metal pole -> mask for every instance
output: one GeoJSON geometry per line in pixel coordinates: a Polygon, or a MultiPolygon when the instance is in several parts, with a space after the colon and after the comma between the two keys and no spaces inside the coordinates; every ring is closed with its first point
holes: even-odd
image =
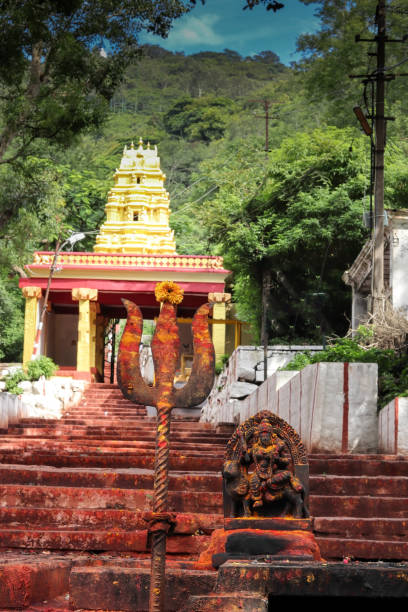
{"type": "Polygon", "coordinates": [[[39,353],[41,337],[45,316],[47,310],[48,300],[52,278],[57,265],[57,261],[59,253],[62,247],[59,239],[58,238],[55,251],[48,278],[47,286],[43,304],[41,311],[39,322],[37,328],[31,359],[32,360],[36,359],[39,353]]]}
{"type": "Polygon", "coordinates": [[[268,374],[267,358],[268,344],[267,321],[269,300],[270,282],[270,269],[266,270],[265,267],[263,271],[262,284],[262,309],[261,332],[261,341],[263,345],[264,357],[264,382],[267,378],[268,374]]]}
{"type": "Polygon", "coordinates": [[[268,154],[269,150],[269,110],[270,102],[266,100],[265,101],[265,150],[268,154]]]}
{"type": "Polygon", "coordinates": [[[384,76],[385,56],[386,25],[385,12],[385,0],[379,0],[376,17],[377,25],[377,52],[376,95],[375,138],[375,203],[374,226],[373,271],[373,314],[379,313],[383,309],[384,291],[384,165],[385,131],[384,99],[385,95],[385,80],[384,76]]]}

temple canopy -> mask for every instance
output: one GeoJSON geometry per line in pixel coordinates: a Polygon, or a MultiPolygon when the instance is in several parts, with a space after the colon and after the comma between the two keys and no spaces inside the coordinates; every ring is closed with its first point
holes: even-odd
{"type": "MultiPolygon", "coordinates": [[[[219,303],[214,306],[213,319],[226,321],[226,306],[222,297],[228,271],[224,269],[222,257],[202,255],[177,255],[172,231],[169,226],[169,195],[163,187],[165,176],[161,170],[156,148],[144,147],[141,139],[138,147],[125,148],[119,169],[115,171],[113,188],[109,192],[106,207],[106,220],[100,229],[93,252],[60,252],[57,267],[51,274],[54,252],[36,251],[33,262],[26,266],[27,278],[20,278],[20,286],[26,299],[24,343],[24,363],[31,358],[41,309],[48,283],[51,277],[46,319],[41,338],[40,353],[52,357],[62,370],[74,370],[77,377],[104,379],[104,340],[110,320],[127,316],[122,303],[123,298],[130,299],[140,306],[145,319],[153,320],[159,313],[159,306],[154,297],[156,283],[165,280],[176,281],[184,291],[184,299],[178,310],[181,326],[185,326],[183,344],[187,356],[192,352],[188,320],[199,306],[208,301],[208,294],[217,294],[219,303]]],[[[218,357],[225,353],[226,325],[216,324],[213,329],[213,339],[218,357]]],[[[233,346],[239,342],[240,322],[234,320],[227,326],[233,334],[233,346]]]]}

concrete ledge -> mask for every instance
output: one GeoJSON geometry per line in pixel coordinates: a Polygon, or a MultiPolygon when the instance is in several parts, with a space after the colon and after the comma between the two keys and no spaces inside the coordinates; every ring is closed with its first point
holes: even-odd
{"type": "Polygon", "coordinates": [[[361,564],[353,563],[334,563],[324,564],[317,562],[284,562],[280,563],[240,562],[226,562],[219,570],[217,582],[217,591],[228,592],[243,592],[248,591],[273,596],[318,596],[331,597],[404,598],[408,597],[408,564],[368,563],[361,564]]]}

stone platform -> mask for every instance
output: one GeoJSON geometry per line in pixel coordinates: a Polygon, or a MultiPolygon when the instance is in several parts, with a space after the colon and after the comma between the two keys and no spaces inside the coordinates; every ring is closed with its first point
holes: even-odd
{"type": "Polygon", "coordinates": [[[226,611],[231,612],[266,612],[271,609],[274,597],[287,597],[374,598],[387,598],[400,599],[408,597],[408,564],[366,563],[332,563],[288,561],[284,562],[277,562],[267,558],[263,561],[228,561],[219,569],[215,592],[201,596],[191,596],[182,612],[226,611]]]}

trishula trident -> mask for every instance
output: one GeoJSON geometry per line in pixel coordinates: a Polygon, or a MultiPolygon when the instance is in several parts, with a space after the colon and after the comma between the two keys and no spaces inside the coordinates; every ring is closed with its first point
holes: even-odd
{"type": "Polygon", "coordinates": [[[139,306],[128,300],[122,300],[128,312],[127,321],[120,344],[118,359],[118,383],[125,397],[138,404],[157,406],[157,425],[154,476],[154,497],[149,530],[152,536],[152,557],[149,608],[150,612],[163,612],[166,544],[166,536],[173,523],[172,516],[167,510],[169,442],[171,411],[174,407],[189,408],[201,403],[209,394],[213,385],[215,356],[208,325],[208,316],[211,308],[209,304],[202,305],[195,313],[192,324],[194,347],[194,355],[191,375],[185,386],[177,389],[173,385],[180,352],[180,343],[176,318],[177,305],[183,300],[183,290],[175,283],[169,281],[156,284],[155,294],[157,301],[163,302],[151,345],[155,372],[155,384],[151,388],[142,378],[139,361],[139,347],[142,335],[143,319],[139,306]]]}

